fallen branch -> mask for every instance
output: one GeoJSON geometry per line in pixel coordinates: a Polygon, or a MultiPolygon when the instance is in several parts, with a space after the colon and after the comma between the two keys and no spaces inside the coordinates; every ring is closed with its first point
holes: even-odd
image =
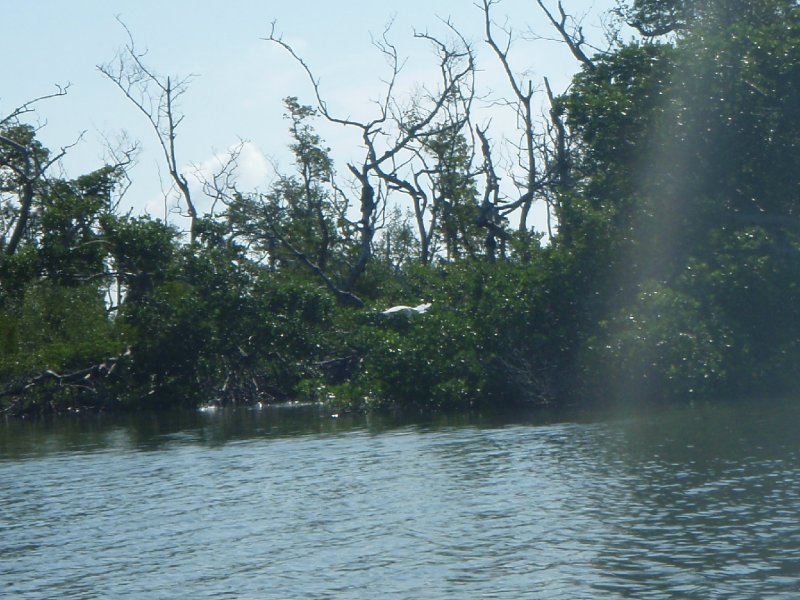
{"type": "Polygon", "coordinates": [[[57,373],[49,368],[23,382],[9,387],[4,390],[0,390],[0,398],[9,396],[18,398],[0,411],[3,414],[10,413],[18,404],[23,396],[36,387],[49,383],[54,383],[59,387],[71,386],[81,388],[96,394],[95,383],[99,380],[109,377],[115,369],[118,363],[132,354],[128,347],[125,352],[117,356],[107,358],[99,363],[83,369],[67,373],[57,373]]]}

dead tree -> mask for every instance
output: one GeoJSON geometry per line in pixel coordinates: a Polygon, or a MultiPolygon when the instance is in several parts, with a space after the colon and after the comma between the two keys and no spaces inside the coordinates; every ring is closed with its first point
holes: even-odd
{"type": "Polygon", "coordinates": [[[422,159],[422,149],[426,141],[444,132],[463,128],[468,119],[472,85],[469,79],[474,75],[474,61],[472,50],[462,37],[458,37],[460,47],[456,48],[426,33],[417,33],[415,37],[433,43],[439,56],[440,83],[436,90],[426,90],[408,106],[401,106],[396,94],[396,84],[402,65],[396,48],[388,39],[386,30],[376,45],[386,58],[391,70],[375,116],[365,120],[339,117],[329,107],[323,95],[320,82],[304,59],[276,33],[274,27],[266,40],[284,49],[305,71],[313,87],[317,110],[328,122],[359,130],[364,155],[361,161],[348,164],[358,196],[359,219],[355,224],[358,235],[357,257],[341,281],[340,292],[349,292],[364,271],[371,257],[379,217],[384,213],[387,193],[394,191],[407,195],[412,202],[423,247],[423,260],[430,256],[431,230],[436,227],[435,219],[426,221],[432,210],[430,188],[423,179],[430,174],[430,169],[422,159]]]}
{"type": "Polygon", "coordinates": [[[125,96],[146,118],[155,133],[160,146],[171,178],[185,204],[190,223],[190,241],[195,241],[198,216],[195,204],[192,198],[187,178],[181,171],[177,156],[176,142],[178,129],[184,118],[177,110],[177,104],[182,95],[187,91],[191,76],[179,78],[159,76],[144,63],[145,51],[140,51],[136,46],[130,30],[120,21],[128,37],[128,42],[117,54],[112,62],[96,66],[98,70],[121,90],[125,96]]]}
{"type": "MultiPolygon", "coordinates": [[[[389,124],[398,134],[394,144],[381,158],[375,157],[375,173],[391,190],[403,194],[411,201],[420,244],[420,262],[427,265],[439,250],[437,242],[443,223],[443,214],[453,199],[447,196],[448,192],[441,184],[447,165],[447,156],[434,156],[431,164],[431,154],[449,153],[448,148],[457,143],[460,135],[468,134],[474,96],[475,61],[472,48],[458,31],[445,21],[448,27],[455,35],[455,42],[447,43],[428,33],[416,33],[415,38],[431,42],[438,59],[439,80],[437,90],[426,90],[420,95],[412,99],[410,106],[393,105],[390,113],[389,124]]],[[[397,67],[397,57],[392,47],[391,57],[392,64],[397,67]]]]}
{"type": "Polygon", "coordinates": [[[237,184],[237,173],[239,165],[239,159],[247,143],[245,140],[240,140],[237,144],[229,148],[227,152],[215,156],[216,168],[209,173],[196,166],[194,170],[194,177],[201,186],[203,194],[212,201],[207,213],[210,218],[216,217],[217,205],[229,206],[240,193],[237,184]]]}
{"type": "Polygon", "coordinates": [[[483,165],[482,169],[485,177],[484,193],[478,218],[478,224],[488,230],[485,242],[486,255],[490,262],[494,262],[496,258],[498,240],[501,240],[500,257],[505,258],[505,249],[508,238],[508,233],[502,226],[502,217],[499,210],[500,198],[500,179],[496,172],[492,157],[490,144],[486,134],[486,129],[482,130],[476,125],[476,131],[481,143],[483,159],[483,165]]]}
{"type": "MultiPolygon", "coordinates": [[[[564,245],[569,245],[572,240],[572,230],[568,219],[563,218],[565,195],[571,186],[571,158],[568,133],[561,110],[554,95],[548,79],[544,77],[544,82],[550,106],[549,111],[550,122],[549,129],[551,143],[547,146],[550,156],[548,162],[551,185],[548,191],[554,192],[553,197],[548,199],[548,206],[555,207],[559,225],[559,231],[558,242],[564,245]]],[[[549,220],[550,215],[548,210],[548,230],[550,226],[549,220]]]]}
{"type": "MultiPolygon", "coordinates": [[[[491,17],[491,9],[499,0],[482,0],[482,8],[484,19],[485,40],[499,61],[505,73],[514,98],[506,102],[516,113],[522,137],[522,141],[519,147],[519,165],[523,176],[513,178],[521,194],[517,198],[503,203],[497,209],[504,215],[519,210],[519,232],[524,234],[528,232],[527,222],[532,205],[547,184],[546,172],[539,167],[538,154],[540,146],[536,136],[534,113],[534,98],[535,90],[531,79],[525,80],[515,75],[510,65],[509,56],[511,44],[511,31],[505,30],[506,39],[502,47],[494,35],[495,26],[491,17]]],[[[484,130],[483,139],[487,138],[484,130]]]]}
{"type": "MultiPolygon", "coordinates": [[[[516,112],[522,139],[518,147],[519,165],[522,175],[513,178],[520,193],[518,197],[498,204],[498,210],[503,216],[519,209],[519,232],[527,231],[526,221],[533,202],[542,199],[547,205],[547,232],[550,239],[554,240],[552,222],[553,213],[558,219],[559,243],[570,243],[569,224],[562,219],[564,193],[570,187],[570,151],[568,131],[548,79],[544,77],[544,86],[549,106],[541,131],[536,131],[534,94],[535,90],[531,80],[524,80],[513,73],[510,64],[511,32],[503,29],[506,40],[501,46],[494,32],[496,27],[491,17],[492,8],[500,0],[481,0],[479,7],[483,10],[486,41],[503,67],[514,97],[506,103],[516,112]]],[[[572,54],[585,69],[594,69],[595,65],[586,52],[588,44],[580,24],[564,10],[562,3],[558,2],[557,15],[546,6],[543,0],[537,0],[537,3],[572,54]]],[[[486,130],[481,135],[486,157],[486,130]]]]}

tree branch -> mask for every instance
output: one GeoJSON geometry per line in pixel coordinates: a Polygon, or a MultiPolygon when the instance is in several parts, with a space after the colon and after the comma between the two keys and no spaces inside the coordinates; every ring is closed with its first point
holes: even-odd
{"type": "Polygon", "coordinates": [[[79,387],[96,393],[95,385],[97,381],[109,377],[115,369],[118,363],[131,356],[133,352],[128,348],[122,354],[107,358],[99,363],[83,369],[67,373],[60,373],[47,369],[23,382],[0,391],[0,397],[18,397],[15,401],[3,409],[1,413],[9,413],[16,409],[17,405],[23,396],[33,389],[47,383],[55,383],[58,387],[68,386],[79,387]]]}
{"type": "Polygon", "coordinates": [[[593,61],[586,55],[582,49],[585,39],[581,28],[577,27],[574,33],[570,34],[567,30],[567,23],[570,18],[565,11],[561,1],[558,1],[559,19],[556,19],[554,15],[549,11],[542,0],[537,0],[537,3],[544,12],[552,24],[558,32],[575,58],[589,69],[595,69],[593,61]]]}
{"type": "Polygon", "coordinates": [[[192,76],[185,77],[174,83],[170,76],[163,80],[146,66],[143,61],[146,52],[138,52],[132,34],[122,19],[116,18],[128,35],[128,44],[118,51],[114,64],[97,65],[97,69],[120,89],[125,96],[146,118],[155,132],[164,157],[171,179],[185,202],[190,220],[190,241],[194,242],[196,235],[196,224],[198,215],[186,177],[181,173],[176,153],[177,130],[183,120],[184,116],[178,116],[175,109],[175,101],[185,93],[192,76]],[[157,92],[152,91],[153,86],[157,92]]]}

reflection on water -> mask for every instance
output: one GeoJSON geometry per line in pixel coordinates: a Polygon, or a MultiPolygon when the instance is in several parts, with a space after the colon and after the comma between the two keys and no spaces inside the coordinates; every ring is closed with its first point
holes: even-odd
{"type": "Polygon", "coordinates": [[[410,420],[384,416],[334,418],[317,406],[74,419],[0,425],[0,591],[16,598],[377,598],[797,598],[800,594],[800,403],[771,403],[762,407],[704,405],[631,416],[542,415],[515,416],[462,415],[410,420]]]}

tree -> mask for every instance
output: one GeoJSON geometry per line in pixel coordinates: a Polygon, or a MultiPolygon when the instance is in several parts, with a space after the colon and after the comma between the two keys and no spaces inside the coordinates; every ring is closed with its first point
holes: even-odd
{"type": "Polygon", "coordinates": [[[62,148],[60,152],[53,157],[35,138],[36,131],[32,126],[21,123],[20,118],[34,111],[37,104],[48,99],[63,96],[67,93],[68,87],[58,87],[55,93],[38,97],[17,107],[0,120],[0,200],[2,200],[2,220],[3,226],[0,248],[6,256],[13,256],[26,233],[37,187],[45,178],[46,171],[66,153],[68,147],[62,148]]]}
{"type": "Polygon", "coordinates": [[[71,180],[49,176],[48,171],[68,151],[68,146],[53,154],[36,140],[36,130],[30,125],[17,123],[0,129],[0,194],[3,229],[0,245],[4,250],[0,259],[0,297],[20,289],[43,275],[70,286],[93,281],[100,286],[108,282],[104,264],[105,250],[99,223],[100,219],[111,211],[116,201],[116,190],[124,173],[125,164],[108,165],[71,180]]]}
{"type": "Polygon", "coordinates": [[[616,12],[624,18],[628,24],[636,29],[646,38],[653,38],[671,34],[681,36],[690,35],[701,28],[723,30],[738,23],[748,23],[752,25],[764,24],[765,20],[769,21],[776,11],[779,16],[789,17],[796,5],[792,0],[753,2],[749,0],[635,0],[627,6],[621,4],[616,12]]]}
{"type": "Polygon", "coordinates": [[[479,208],[472,164],[472,149],[461,132],[445,131],[426,141],[425,149],[432,157],[431,175],[432,209],[435,215],[438,228],[436,232],[443,242],[446,260],[452,260],[468,257],[473,258],[477,257],[481,246],[479,225],[479,208]]]}
{"type": "Polygon", "coordinates": [[[317,114],[312,107],[299,104],[295,97],[285,99],[292,140],[290,147],[295,159],[296,175],[281,175],[268,194],[237,194],[228,207],[227,216],[233,237],[241,236],[257,251],[265,253],[270,270],[289,270],[296,266],[324,282],[327,288],[344,304],[360,305],[361,301],[346,287],[345,274],[349,259],[358,252],[352,233],[356,226],[348,219],[349,200],[336,185],[333,161],[309,121],[317,114]]]}
{"type": "Polygon", "coordinates": [[[294,262],[314,264],[323,274],[336,269],[339,265],[329,265],[335,256],[341,261],[342,230],[347,228],[347,205],[333,183],[334,169],[332,160],[310,122],[317,112],[312,107],[300,105],[296,98],[286,98],[285,102],[292,140],[290,148],[294,157],[296,173],[292,175],[280,175],[270,192],[263,196],[246,199],[240,194],[228,211],[235,229],[267,253],[271,268],[288,268],[294,262]]]}
{"type": "Polygon", "coordinates": [[[120,21],[128,36],[128,43],[119,50],[115,59],[111,62],[97,66],[98,70],[121,90],[124,95],[146,118],[156,135],[171,179],[186,207],[189,224],[190,242],[196,239],[196,227],[199,216],[191,192],[188,180],[181,170],[177,155],[177,131],[184,118],[178,111],[178,101],[186,93],[191,77],[163,77],[157,74],[144,63],[145,51],[140,51],[136,46],[130,30],[120,21]]]}
{"type": "MultiPolygon", "coordinates": [[[[692,319],[698,332],[720,329],[711,314],[728,328],[724,347],[700,345],[700,353],[714,347],[717,373],[724,373],[731,387],[785,380],[773,366],[795,364],[800,320],[793,307],[795,255],[799,247],[795,191],[800,184],[796,167],[800,160],[796,145],[800,72],[796,68],[800,11],[781,0],[757,3],[736,15],[707,6],[685,25],[672,43],[635,42],[594,60],[594,68],[584,68],[563,100],[567,124],[579,147],[572,176],[578,200],[569,214],[571,227],[588,249],[580,263],[598,264],[591,289],[603,302],[584,303],[585,319],[598,324],[620,310],[631,315],[642,309],[643,290],[654,290],[677,310],[670,333],[678,337],[692,319]],[[748,372],[748,382],[738,379],[748,372]]],[[[665,329],[651,317],[646,328],[614,318],[617,339],[663,339],[665,329]]],[[[652,368],[664,368],[662,358],[654,359],[652,368]]],[[[616,346],[605,342],[593,345],[595,349],[616,346]]]]}
{"type": "MultiPolygon", "coordinates": [[[[545,202],[547,207],[547,235],[551,241],[570,244],[569,220],[562,218],[562,202],[567,196],[564,192],[569,183],[568,134],[548,80],[544,77],[544,84],[551,107],[549,124],[541,131],[537,131],[536,111],[536,88],[532,80],[514,73],[511,64],[511,49],[512,31],[508,28],[501,29],[505,40],[500,39],[495,31],[499,28],[493,21],[492,11],[498,0],[483,0],[482,5],[485,40],[503,69],[513,96],[501,102],[513,110],[519,125],[519,142],[514,147],[519,169],[511,169],[510,175],[518,194],[501,202],[498,169],[494,162],[487,129],[475,128],[481,143],[486,184],[479,222],[488,229],[487,244],[493,245],[498,237],[504,241],[509,237],[498,227],[505,217],[513,213],[518,212],[517,238],[521,238],[522,258],[527,261],[530,257],[530,243],[538,243],[538,237],[530,234],[528,222],[530,211],[537,200],[545,202]],[[552,224],[554,215],[558,222],[560,235],[556,238],[552,224]]],[[[560,19],[556,19],[541,1],[537,0],[539,6],[559,33],[573,54],[585,68],[590,69],[594,66],[583,50],[585,40],[579,27],[572,35],[567,29],[568,16],[559,2],[560,19]]]]}
{"type": "MultiPolygon", "coordinates": [[[[104,303],[112,281],[108,266],[108,244],[101,223],[113,209],[115,191],[124,165],[109,165],[73,179],[51,177],[47,171],[68,149],[53,154],[36,139],[36,128],[18,121],[15,115],[0,128],[0,178],[2,182],[3,252],[0,256],[0,327],[4,340],[0,353],[0,397],[8,402],[2,412],[34,410],[48,405],[58,410],[95,402],[98,387],[127,354],[104,303]]],[[[16,115],[24,114],[25,110],[17,109],[16,115]]]]}
{"type": "Polygon", "coordinates": [[[412,224],[413,214],[409,211],[404,212],[399,206],[395,205],[390,211],[386,224],[381,233],[379,245],[381,251],[375,253],[380,255],[389,270],[399,274],[406,267],[420,256],[419,242],[412,224]]]}
{"type": "Polygon", "coordinates": [[[414,37],[432,43],[439,60],[440,83],[438,89],[423,92],[406,106],[400,106],[395,95],[395,85],[401,66],[396,47],[388,41],[387,32],[377,44],[378,50],[386,57],[391,69],[383,98],[378,104],[378,114],[368,121],[337,117],[328,107],[319,84],[310,68],[296,52],[273,31],[267,39],[287,51],[307,73],[315,91],[317,107],[321,115],[331,122],[359,130],[365,158],[359,163],[352,163],[347,166],[354,179],[353,185],[361,191],[358,206],[361,216],[356,225],[359,238],[359,252],[343,281],[342,289],[349,290],[363,273],[370,258],[379,216],[385,213],[386,191],[400,192],[411,200],[420,239],[421,260],[424,264],[430,260],[432,232],[436,227],[432,198],[427,187],[429,170],[421,154],[427,140],[445,132],[459,132],[469,119],[469,107],[473,95],[471,79],[474,74],[474,60],[472,49],[463,37],[449,27],[456,35],[456,40],[451,46],[426,33],[417,33],[414,37]]]}

